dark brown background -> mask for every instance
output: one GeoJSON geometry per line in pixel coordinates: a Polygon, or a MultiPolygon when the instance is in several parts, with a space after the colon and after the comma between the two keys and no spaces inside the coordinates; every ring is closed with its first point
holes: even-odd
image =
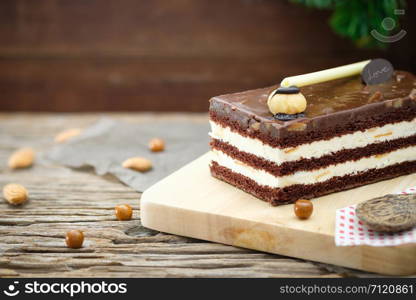
{"type": "Polygon", "coordinates": [[[208,98],[218,94],[265,86],[278,82],[283,77],[353,62],[370,57],[381,56],[390,59],[397,68],[416,71],[414,1],[409,1],[403,26],[408,33],[404,39],[392,45],[388,52],[358,50],[349,42],[332,33],[327,23],[329,12],[312,10],[280,0],[179,0],[175,1],[165,0],[0,0],[0,110],[63,111],[124,111],[128,110],[181,111],[206,111],[208,98]]]}

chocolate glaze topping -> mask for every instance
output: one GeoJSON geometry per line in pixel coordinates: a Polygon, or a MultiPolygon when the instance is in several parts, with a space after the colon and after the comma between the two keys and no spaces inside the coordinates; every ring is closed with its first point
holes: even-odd
{"type": "Polygon", "coordinates": [[[396,71],[389,82],[368,86],[362,83],[361,76],[340,79],[300,88],[308,103],[304,118],[286,121],[276,120],[270,112],[267,105],[268,96],[277,86],[270,87],[214,97],[210,101],[210,112],[211,118],[221,119],[225,122],[232,123],[244,131],[253,129],[258,131],[259,138],[263,140],[285,140],[275,144],[279,146],[289,143],[292,138],[301,138],[302,142],[320,138],[319,131],[334,131],[334,135],[348,131],[361,130],[366,127],[370,129],[371,124],[379,124],[413,119],[416,115],[416,81],[413,74],[402,71],[396,71]]]}
{"type": "MultiPolygon", "coordinates": [[[[360,76],[350,78],[340,79],[323,83],[307,86],[300,88],[302,94],[306,97],[308,104],[305,114],[307,118],[311,118],[331,113],[355,108],[363,106],[367,104],[370,97],[376,92],[380,92],[385,100],[390,99],[404,98],[408,96],[413,88],[416,88],[414,75],[401,71],[397,71],[395,75],[390,81],[382,84],[368,86],[362,83],[360,76]]],[[[266,103],[269,95],[271,91],[277,88],[277,86],[271,87],[214,97],[214,99],[230,103],[240,109],[256,115],[261,118],[268,119],[273,119],[266,103]]]]}
{"type": "Polygon", "coordinates": [[[275,90],[273,94],[273,96],[277,94],[296,94],[300,92],[300,89],[296,86],[292,86],[288,87],[280,87],[275,90]]]}

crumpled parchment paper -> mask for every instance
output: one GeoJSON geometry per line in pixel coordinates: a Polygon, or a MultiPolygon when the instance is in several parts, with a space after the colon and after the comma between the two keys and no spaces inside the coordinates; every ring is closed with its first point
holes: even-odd
{"type": "Polygon", "coordinates": [[[197,123],[166,121],[135,123],[129,123],[107,119],[102,119],[83,131],[81,135],[70,140],[64,144],[58,145],[46,153],[45,159],[74,168],[89,166],[93,167],[98,175],[112,174],[122,182],[138,191],[143,191],[155,183],[208,151],[209,147],[209,140],[208,135],[209,127],[208,123],[197,123]],[[134,156],[140,156],[150,159],[153,164],[153,170],[143,173],[124,168],[120,165],[124,160],[134,156]],[[166,151],[153,153],[148,148],[148,140],[155,137],[162,138],[166,144],[166,151]]]}

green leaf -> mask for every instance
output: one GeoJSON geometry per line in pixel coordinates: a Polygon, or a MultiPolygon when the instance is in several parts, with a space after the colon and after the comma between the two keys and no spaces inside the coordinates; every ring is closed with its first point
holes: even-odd
{"type": "Polygon", "coordinates": [[[406,0],[290,0],[291,2],[301,4],[312,8],[333,10],[329,23],[334,32],[343,37],[351,39],[358,47],[368,47],[384,49],[387,45],[377,40],[371,35],[371,31],[376,30],[381,34],[387,36],[394,34],[400,27],[399,17],[395,13],[395,9],[404,9],[406,4],[406,0]],[[391,24],[395,26],[391,29],[384,24],[391,24]],[[391,19],[386,21],[386,17],[391,19]]]}

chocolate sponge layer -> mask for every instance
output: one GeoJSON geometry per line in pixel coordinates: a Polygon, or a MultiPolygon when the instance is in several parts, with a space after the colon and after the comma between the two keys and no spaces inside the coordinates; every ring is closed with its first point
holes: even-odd
{"type": "Polygon", "coordinates": [[[244,149],[239,149],[227,143],[217,139],[212,139],[210,144],[212,149],[215,149],[221,151],[229,156],[242,162],[256,169],[261,169],[275,176],[283,176],[292,174],[299,171],[308,171],[350,161],[355,161],[362,158],[376,155],[380,155],[380,160],[384,154],[400,149],[416,145],[416,134],[411,136],[388,141],[370,144],[365,147],[341,150],[333,153],[316,158],[304,159],[293,161],[285,162],[279,165],[275,163],[260,157],[244,151],[244,149]]]}
{"type": "Polygon", "coordinates": [[[367,120],[359,121],[350,120],[350,123],[345,124],[342,120],[342,115],[339,121],[332,119],[333,124],[322,127],[316,125],[305,119],[292,123],[293,130],[291,127],[278,127],[271,123],[260,123],[258,126],[246,125],[257,121],[252,121],[246,120],[243,124],[239,121],[235,120],[238,114],[232,115],[225,115],[214,110],[209,111],[210,119],[223,127],[228,127],[233,131],[243,136],[258,139],[264,143],[276,148],[284,148],[293,147],[312,142],[322,140],[327,140],[347,134],[352,134],[358,131],[363,131],[371,128],[383,126],[387,124],[392,124],[404,121],[412,121],[416,116],[416,101],[410,102],[411,105],[392,111],[378,114],[372,117],[368,116],[367,120]],[[295,123],[299,127],[295,128],[295,123]]]}
{"type": "Polygon", "coordinates": [[[261,186],[251,179],[243,175],[233,172],[229,169],[220,165],[213,161],[210,166],[212,176],[224,181],[239,188],[244,191],[253,195],[260,199],[268,202],[275,206],[285,204],[292,203],[301,198],[309,199],[321,196],[327,194],[344,190],[364,185],[391,178],[416,172],[416,160],[397,164],[380,169],[372,169],[365,172],[361,172],[353,175],[334,177],[329,180],[319,183],[308,185],[297,184],[289,186],[285,188],[273,188],[265,186],[261,186]]]}

